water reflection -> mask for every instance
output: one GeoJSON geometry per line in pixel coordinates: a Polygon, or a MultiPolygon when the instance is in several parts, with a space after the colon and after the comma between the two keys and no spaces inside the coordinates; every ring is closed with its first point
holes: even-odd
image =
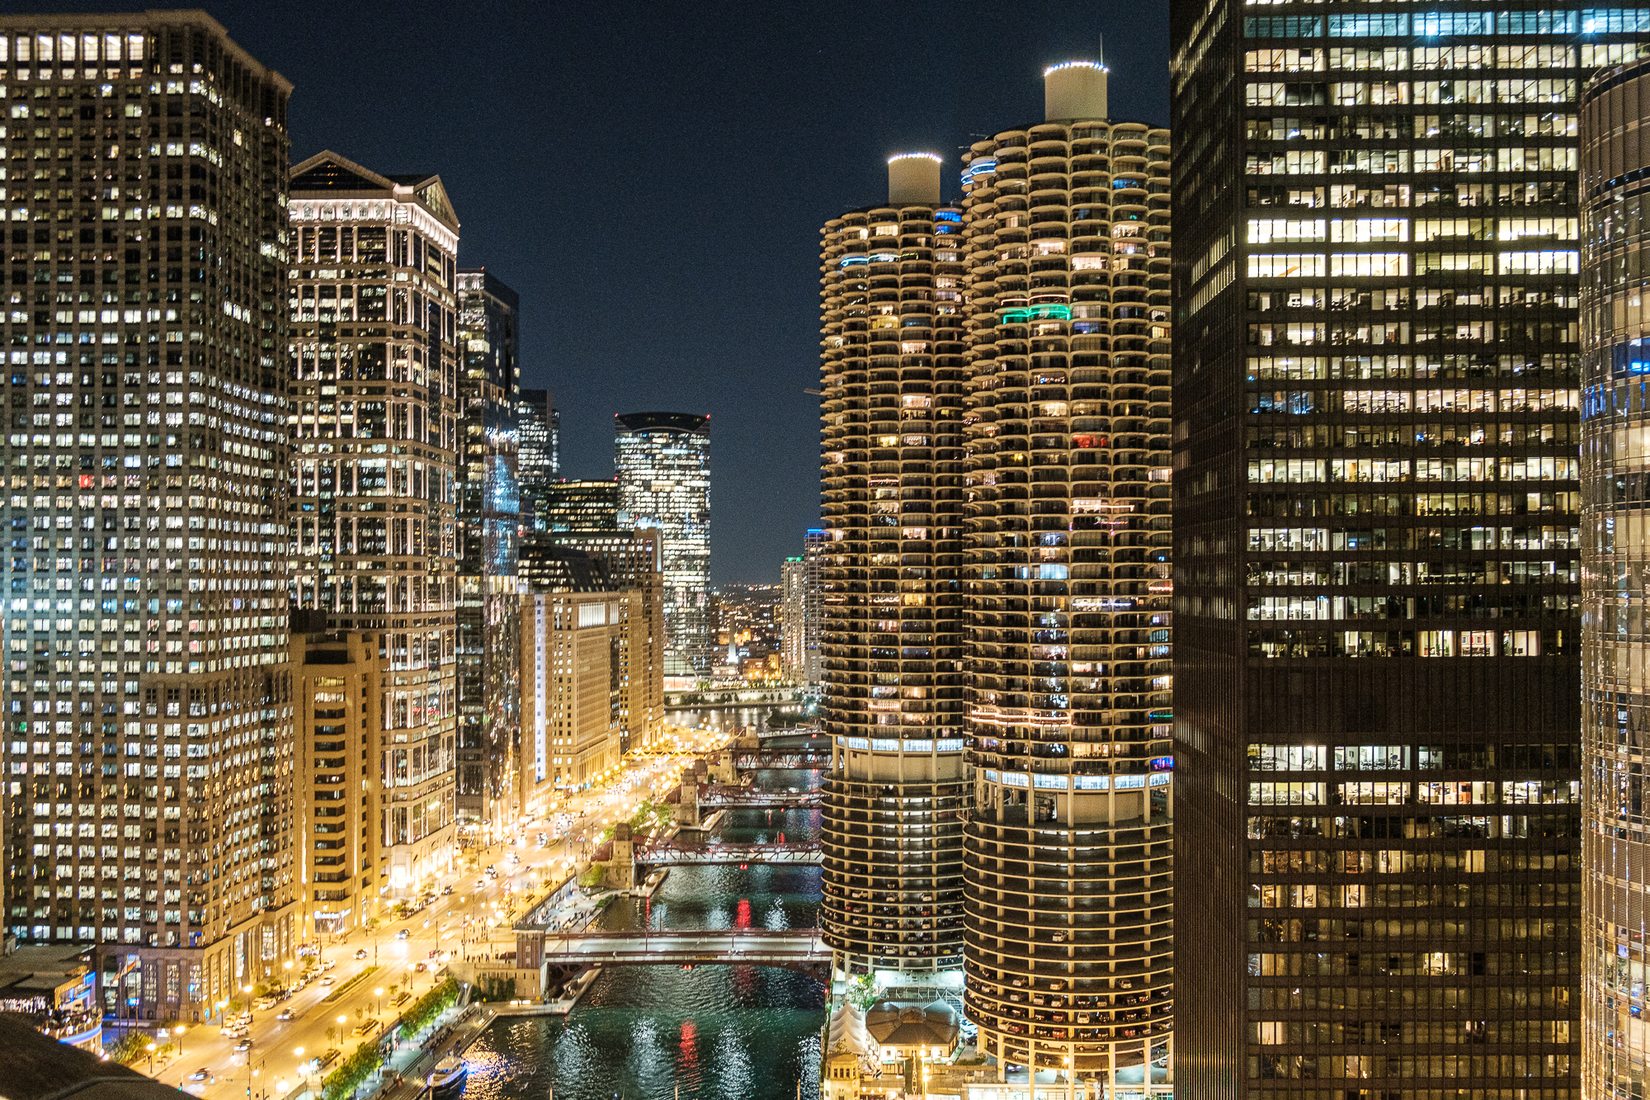
{"type": "MultiPolygon", "coordinates": [[[[822,973],[764,967],[715,965],[687,968],[660,966],[614,967],[603,972],[570,1018],[501,1018],[469,1053],[472,1069],[465,1100],[543,1100],[552,1093],[559,1100],[675,1100],[726,1100],[817,1100],[820,1065],[819,1031],[824,1022],[822,973]]],[[[674,868],[651,899],[617,899],[600,918],[600,927],[615,930],[761,927],[775,929],[814,927],[819,906],[820,869],[795,866],[694,866],[674,868]]],[[[819,836],[818,809],[737,809],[728,812],[716,836],[723,842],[800,841],[819,836]]],[[[756,774],[758,784],[780,788],[818,785],[818,773],[775,771],[756,774]]]]}

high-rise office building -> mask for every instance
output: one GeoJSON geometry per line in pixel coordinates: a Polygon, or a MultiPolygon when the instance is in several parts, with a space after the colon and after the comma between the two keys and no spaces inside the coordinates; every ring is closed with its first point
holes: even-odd
{"type": "Polygon", "coordinates": [[[890,159],[888,200],[829,220],[821,231],[823,583],[823,729],[833,740],[833,762],[824,784],[822,929],[842,972],[955,970],[962,958],[962,812],[967,796],[962,728],[962,618],[964,249],[961,210],[941,202],[939,157],[910,153],[890,159]]]}
{"type": "Polygon", "coordinates": [[[1645,1019],[1645,974],[1650,961],[1643,932],[1650,907],[1650,842],[1643,810],[1649,793],[1650,649],[1643,628],[1650,549],[1650,413],[1643,382],[1650,369],[1650,314],[1643,304],[1646,276],[1641,258],[1650,248],[1650,192],[1642,181],[1650,177],[1650,58],[1607,71],[1585,89],[1580,107],[1582,378],[1582,758],[1581,1095],[1599,1100],[1627,1100],[1642,1095],[1650,1073],[1650,1020],[1645,1019]]]}
{"type": "Polygon", "coordinates": [[[525,573],[542,578],[545,573],[533,564],[546,549],[555,554],[567,549],[583,553],[601,565],[613,589],[634,596],[620,603],[621,684],[620,753],[652,748],[664,726],[664,603],[660,553],[660,533],[652,528],[632,531],[614,530],[565,531],[531,537],[523,546],[525,573]]]}
{"type": "Polygon", "coordinates": [[[710,675],[712,642],[709,600],[710,520],[710,416],[668,412],[642,412],[615,415],[615,473],[618,484],[621,522],[632,528],[654,528],[660,530],[666,630],[665,676],[690,683],[710,675]]]}
{"type": "Polygon", "coordinates": [[[559,540],[569,535],[581,535],[617,531],[621,529],[618,482],[612,479],[569,479],[555,481],[539,490],[536,530],[546,533],[559,540]]]}
{"type": "Polygon", "coordinates": [[[296,946],[291,828],[292,752],[286,617],[286,124],[289,83],[246,53],[204,12],[155,12],[114,15],[0,15],[0,173],[10,225],[0,267],[10,306],[0,319],[10,431],[4,442],[6,639],[3,886],[6,931],[23,940],[99,943],[105,1012],[141,1018],[199,1020],[242,984],[277,974],[296,946]]]}
{"type": "Polygon", "coordinates": [[[332,152],[321,152],[292,170],[290,215],[294,231],[291,295],[293,604],[326,613],[335,630],[377,632],[382,643],[381,871],[392,894],[408,893],[449,862],[454,835],[456,704],[456,573],[455,488],[457,457],[457,219],[438,176],[379,174],[332,152]]]}
{"type": "Polygon", "coordinates": [[[966,723],[975,769],[965,848],[967,1007],[984,1047],[1001,1062],[1035,1065],[1113,1096],[1165,1094],[1172,1010],[1172,855],[1169,684],[1169,133],[1144,123],[1109,120],[1104,66],[1078,59],[1045,71],[1045,119],[976,141],[965,155],[964,188],[968,275],[968,685],[966,723]]]}
{"type": "Polygon", "coordinates": [[[559,413],[555,406],[553,392],[543,389],[521,389],[516,400],[516,418],[518,438],[518,477],[522,526],[527,530],[546,530],[539,516],[543,494],[560,476],[559,413]]]}
{"type": "Polygon", "coordinates": [[[657,643],[659,626],[657,531],[615,534],[592,553],[536,536],[525,545],[523,564],[531,589],[522,597],[521,648],[523,699],[523,733],[516,796],[522,814],[541,813],[552,791],[582,789],[619,764],[626,752],[652,743],[662,719],[662,654],[657,643]]]}
{"type": "Polygon", "coordinates": [[[507,768],[516,757],[515,742],[519,735],[519,584],[516,576],[520,514],[517,474],[518,443],[516,409],[519,386],[518,331],[519,302],[515,292],[487,271],[460,271],[458,281],[460,366],[457,504],[458,577],[457,582],[457,819],[462,840],[485,844],[499,838],[513,811],[507,768]]]}
{"type": "Polygon", "coordinates": [[[1472,2],[1249,5],[1234,0],[1172,0],[1173,124],[1176,132],[1175,543],[1177,1079],[1188,1100],[1575,1096],[1578,1076],[1578,410],[1576,98],[1585,75],[1645,40],[1650,9],[1472,2]]]}

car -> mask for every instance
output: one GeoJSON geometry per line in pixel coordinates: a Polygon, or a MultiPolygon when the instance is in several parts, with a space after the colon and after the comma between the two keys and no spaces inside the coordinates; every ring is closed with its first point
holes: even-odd
{"type": "Polygon", "coordinates": [[[424,961],[420,961],[415,964],[414,968],[415,972],[421,973],[426,972],[428,968],[427,965],[424,961]]]}
{"type": "Polygon", "coordinates": [[[451,884],[447,884],[442,888],[441,893],[442,896],[449,896],[454,892],[454,888],[451,884]]]}
{"type": "Polygon", "coordinates": [[[244,1053],[248,1051],[252,1048],[252,1040],[248,1037],[244,1037],[235,1043],[233,1050],[238,1053],[244,1053]]]}
{"type": "Polygon", "coordinates": [[[276,1019],[283,1022],[292,1020],[296,1017],[292,1008],[285,1008],[276,1014],[276,1019]]]}
{"type": "Polygon", "coordinates": [[[438,958],[440,953],[439,949],[432,949],[428,952],[427,959],[434,959],[438,958]]]}
{"type": "Polygon", "coordinates": [[[330,959],[326,959],[321,964],[321,969],[323,972],[332,970],[336,965],[336,960],[330,959]]]}
{"type": "Polygon", "coordinates": [[[474,884],[474,889],[478,891],[485,889],[486,883],[484,879],[477,879],[474,884]]]}
{"type": "Polygon", "coordinates": [[[398,930],[395,935],[395,939],[399,941],[404,941],[408,939],[410,935],[410,929],[404,927],[398,930]]]}
{"type": "Polygon", "coordinates": [[[366,948],[358,948],[354,954],[354,958],[357,960],[363,960],[367,958],[369,954],[366,948]]]}
{"type": "Polygon", "coordinates": [[[335,984],[335,979],[330,975],[325,975],[320,980],[320,984],[324,987],[330,987],[335,984]]]}
{"type": "Polygon", "coordinates": [[[194,1071],[188,1076],[187,1081],[195,1083],[215,1083],[215,1077],[207,1067],[201,1067],[194,1071]]]}

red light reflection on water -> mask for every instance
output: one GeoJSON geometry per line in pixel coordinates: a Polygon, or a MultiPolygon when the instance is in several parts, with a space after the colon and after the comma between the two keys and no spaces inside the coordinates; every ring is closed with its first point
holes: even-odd
{"type": "Polygon", "coordinates": [[[749,899],[741,898],[736,907],[735,927],[739,929],[750,929],[752,920],[752,911],[749,899]]]}

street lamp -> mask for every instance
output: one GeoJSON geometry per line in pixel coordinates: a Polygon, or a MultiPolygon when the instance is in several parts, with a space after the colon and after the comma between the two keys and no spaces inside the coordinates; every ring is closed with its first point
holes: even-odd
{"type": "Polygon", "coordinates": [[[178,1054],[180,1058],[184,1055],[182,1038],[186,1030],[185,1024],[179,1023],[172,1029],[173,1033],[177,1040],[178,1050],[178,1054]]]}
{"type": "Polygon", "coordinates": [[[377,1016],[381,1011],[381,1000],[384,994],[384,989],[381,987],[374,987],[375,1004],[374,1015],[377,1016]]]}
{"type": "Polygon", "coordinates": [[[154,1061],[154,1057],[157,1050],[157,1044],[153,1041],[149,1041],[144,1048],[148,1057],[148,1063],[151,1076],[153,1075],[154,1061]]]}

